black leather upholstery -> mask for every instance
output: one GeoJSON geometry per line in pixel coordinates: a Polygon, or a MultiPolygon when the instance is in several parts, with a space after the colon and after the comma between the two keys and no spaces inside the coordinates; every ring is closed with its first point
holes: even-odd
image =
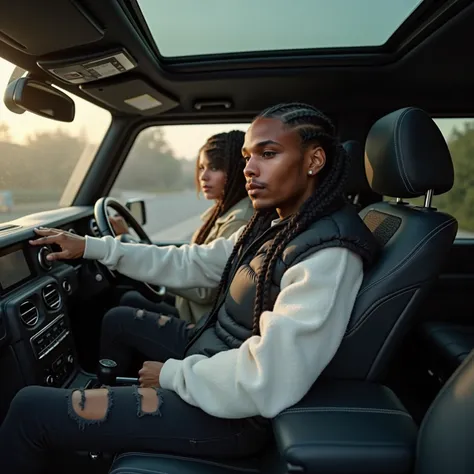
{"type": "Polygon", "coordinates": [[[114,462],[109,474],[245,474],[260,473],[260,461],[256,459],[246,461],[224,462],[217,460],[207,460],[195,458],[149,453],[132,453],[119,455],[114,462]]]}
{"type": "Polygon", "coordinates": [[[285,461],[306,473],[380,473],[384,472],[401,473],[410,473],[414,462],[417,428],[411,417],[392,392],[386,387],[366,382],[344,381],[320,381],[301,402],[277,416],[273,421],[274,432],[278,448],[285,461]]]}
{"type": "MultiPolygon", "coordinates": [[[[338,352],[325,371],[325,375],[337,378],[380,380],[394,351],[413,323],[419,306],[437,276],[450,250],[457,231],[457,221],[451,216],[430,208],[417,207],[402,203],[380,202],[365,208],[360,214],[381,245],[382,250],[377,262],[366,274],[357,298],[348,328],[338,352]]],[[[385,189],[401,189],[403,182],[419,192],[426,192],[444,181],[446,190],[452,178],[437,176],[443,172],[449,173],[452,166],[451,158],[444,141],[440,145],[442,151],[433,152],[428,161],[425,149],[431,151],[431,140],[437,140],[439,130],[434,122],[423,112],[417,109],[403,109],[379,120],[370,131],[367,139],[366,150],[372,150],[371,158],[375,178],[379,185],[377,191],[386,194],[385,189]],[[433,168],[423,175],[417,161],[433,168]],[[414,137],[413,126],[416,132],[417,145],[412,144],[414,137]]]]}
{"type": "Polygon", "coordinates": [[[454,182],[454,171],[452,162],[446,142],[440,130],[434,123],[430,116],[420,109],[408,107],[391,113],[377,121],[371,129],[365,146],[366,162],[366,174],[371,187],[374,191],[382,195],[401,198],[411,198],[424,195],[428,189],[432,189],[435,194],[441,194],[450,190],[454,182]]]}
{"type": "Polygon", "coordinates": [[[349,140],[343,143],[343,146],[351,161],[351,165],[346,187],[346,193],[350,196],[355,196],[361,193],[370,192],[370,187],[366,177],[364,161],[364,147],[357,141],[353,140],[349,140]]]}
{"type": "Polygon", "coordinates": [[[474,474],[474,453],[473,449],[474,431],[474,352],[471,352],[440,392],[425,417],[420,429],[417,452],[416,474],[474,474]]]}
{"type": "Polygon", "coordinates": [[[429,322],[422,325],[421,332],[423,352],[428,362],[428,368],[439,381],[443,383],[449,378],[474,348],[474,326],[460,325],[442,322],[429,322]]]}
{"type": "Polygon", "coordinates": [[[275,435],[279,453],[274,454],[270,449],[267,456],[230,462],[148,453],[128,453],[117,456],[109,474],[241,474],[248,473],[275,474],[304,469],[306,474],[335,473],[410,473],[414,463],[417,429],[415,423],[394,394],[386,387],[368,382],[346,381],[320,381],[299,404],[281,413],[273,422],[275,435]]]}

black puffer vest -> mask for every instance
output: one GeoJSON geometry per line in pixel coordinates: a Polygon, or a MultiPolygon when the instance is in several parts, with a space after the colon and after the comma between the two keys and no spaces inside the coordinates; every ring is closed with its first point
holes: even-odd
{"type": "MultiPolygon", "coordinates": [[[[209,357],[221,351],[237,348],[252,335],[254,299],[256,292],[257,273],[262,265],[265,255],[275,236],[285,223],[280,223],[269,229],[242,252],[230,278],[228,286],[223,292],[216,310],[206,318],[201,318],[187,347],[186,355],[203,354],[209,357]]],[[[360,218],[352,205],[346,205],[340,209],[316,221],[305,231],[294,239],[287,245],[274,269],[270,301],[272,308],[280,291],[281,280],[286,270],[319,250],[330,247],[344,247],[354,251],[362,257],[365,267],[371,264],[378,250],[378,246],[372,234],[360,218]]]]}

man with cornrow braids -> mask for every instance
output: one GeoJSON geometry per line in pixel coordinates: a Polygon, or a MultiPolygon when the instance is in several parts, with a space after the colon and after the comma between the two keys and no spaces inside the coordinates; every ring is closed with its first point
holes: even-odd
{"type": "MultiPolygon", "coordinates": [[[[123,244],[112,238],[84,238],[54,229],[38,230],[40,237],[32,245],[57,244],[62,250],[53,254],[52,259],[84,258],[94,259],[135,279],[173,287],[218,287],[218,296],[209,315],[201,319],[193,330],[188,330],[184,321],[174,318],[164,321],[160,315],[146,313],[123,331],[142,325],[148,331],[148,358],[156,361],[153,370],[145,364],[141,372],[141,387],[111,387],[87,391],[26,386],[14,399],[0,433],[0,462],[10,474],[39,473],[50,451],[60,449],[99,451],[148,450],[188,455],[234,458],[251,455],[261,450],[271,436],[269,419],[301,400],[334,356],[343,338],[365,269],[371,264],[378,251],[376,242],[352,206],[345,204],[343,197],[349,159],[337,139],[331,121],[313,106],[291,103],[268,108],[253,121],[247,133],[242,151],[245,162],[246,187],[256,212],[249,224],[227,239],[218,239],[207,245],[159,248],[155,246],[123,244]]],[[[130,358],[118,336],[114,345],[105,348],[123,371],[130,358]]]]}

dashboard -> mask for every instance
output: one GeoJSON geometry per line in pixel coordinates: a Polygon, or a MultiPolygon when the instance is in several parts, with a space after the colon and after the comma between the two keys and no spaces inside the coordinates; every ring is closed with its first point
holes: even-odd
{"type": "Polygon", "coordinates": [[[68,386],[79,370],[69,314],[75,298],[91,298],[110,286],[108,271],[97,262],[83,259],[51,262],[45,257],[55,249],[48,246],[30,246],[29,241],[37,237],[33,230],[39,226],[59,228],[82,235],[100,236],[91,207],[73,207],[31,215],[6,224],[0,224],[0,378],[0,419],[12,396],[21,386],[33,384],[60,387],[68,386]]]}

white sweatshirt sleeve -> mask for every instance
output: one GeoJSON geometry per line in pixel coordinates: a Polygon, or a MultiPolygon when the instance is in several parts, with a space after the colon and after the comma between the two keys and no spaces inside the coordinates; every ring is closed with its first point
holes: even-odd
{"type": "Polygon", "coordinates": [[[154,245],[134,244],[125,244],[112,237],[95,238],[87,236],[85,249],[84,258],[98,260],[106,266],[136,280],[148,283],[183,289],[194,288],[214,288],[218,286],[226,263],[238,238],[243,230],[243,227],[228,239],[220,238],[207,245],[184,245],[180,247],[173,246],[159,247],[154,245]]]}
{"type": "Polygon", "coordinates": [[[225,418],[241,418],[259,415],[270,418],[301,400],[336,353],[345,332],[356,297],[363,278],[363,268],[361,258],[347,249],[339,248],[329,248],[317,252],[302,262],[288,269],[282,278],[281,289],[273,310],[262,313],[260,321],[261,336],[252,336],[242,344],[240,348],[221,352],[208,359],[205,355],[193,355],[181,360],[170,359],[163,365],[159,384],[164,388],[174,391],[185,401],[214,416],[225,418]]]}

